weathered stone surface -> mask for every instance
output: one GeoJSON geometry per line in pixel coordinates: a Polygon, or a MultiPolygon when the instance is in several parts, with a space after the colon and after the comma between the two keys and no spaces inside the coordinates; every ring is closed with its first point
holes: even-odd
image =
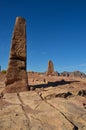
{"type": "Polygon", "coordinates": [[[70,77],[75,77],[86,78],[86,74],[82,72],[78,71],[75,71],[70,73],[70,77]]]}
{"type": "MultiPolygon", "coordinates": [[[[28,75],[29,81],[29,85],[35,84],[35,88],[37,83],[38,83],[42,84],[42,80],[44,79],[49,82],[54,82],[59,81],[59,84],[54,86],[47,86],[44,88],[43,89],[39,88],[33,91],[27,91],[16,93],[7,93],[2,97],[1,95],[0,102],[0,130],[86,130],[86,97],[84,96],[80,96],[83,94],[78,95],[78,92],[82,90],[86,90],[86,80],[84,79],[80,79],[79,77],[79,82],[76,82],[77,79],[73,79],[65,77],[50,76],[40,75],[36,73],[33,74],[29,73],[28,75]],[[61,84],[60,85],[60,80],[63,83],[61,84]],[[34,78],[34,84],[33,82],[33,76],[34,78]],[[67,96],[67,98],[64,97],[67,96]],[[35,80],[38,79],[37,81],[35,80]]],[[[2,91],[2,87],[4,89],[3,83],[5,82],[0,78],[0,88],[2,91]]]]}
{"type": "Polygon", "coordinates": [[[58,98],[58,97],[62,98],[66,98],[72,96],[72,93],[68,92],[64,93],[60,93],[58,94],[54,93],[46,96],[45,99],[58,98]]]}
{"type": "Polygon", "coordinates": [[[7,71],[5,83],[6,86],[5,91],[8,92],[17,92],[27,90],[28,88],[27,89],[28,84],[28,80],[26,70],[26,23],[25,19],[21,17],[17,17],[16,20],[15,24],[14,29],[12,40],[10,55],[8,68],[7,71]]]}
{"type": "Polygon", "coordinates": [[[70,72],[67,72],[65,71],[60,74],[62,76],[68,77],[70,74],[70,72]]]}
{"type": "Polygon", "coordinates": [[[65,71],[61,73],[60,72],[60,76],[71,77],[72,78],[73,77],[82,78],[86,78],[86,74],[82,72],[78,71],[70,72],[65,71]]]}
{"type": "Polygon", "coordinates": [[[46,75],[55,75],[53,62],[50,60],[49,59],[48,65],[48,69],[46,73],[46,75]]]}
{"type": "Polygon", "coordinates": [[[86,90],[80,90],[78,93],[79,96],[86,96],[86,90]]]}

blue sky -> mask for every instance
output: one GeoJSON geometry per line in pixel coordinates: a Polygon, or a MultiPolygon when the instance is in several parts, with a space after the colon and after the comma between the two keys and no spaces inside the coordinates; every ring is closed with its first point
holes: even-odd
{"type": "Polygon", "coordinates": [[[52,60],[53,61],[55,70],[60,72],[65,71],[70,71],[79,70],[83,72],[86,72],[86,4],[85,0],[0,0],[0,64],[2,67],[2,69],[7,69],[9,56],[11,40],[16,16],[21,16],[25,18],[27,23],[27,70],[42,72],[46,71],[48,62],[48,60],[52,60]]]}

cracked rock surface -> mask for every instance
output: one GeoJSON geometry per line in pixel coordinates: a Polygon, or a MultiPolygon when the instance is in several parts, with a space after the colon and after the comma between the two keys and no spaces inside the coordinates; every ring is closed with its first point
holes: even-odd
{"type": "MultiPolygon", "coordinates": [[[[72,79],[61,77],[55,77],[57,76],[50,77],[40,74],[42,75],[36,74],[29,74],[29,78],[28,76],[30,86],[35,88],[34,89],[34,90],[24,92],[12,93],[7,93],[2,97],[0,99],[0,130],[86,130],[86,110],[84,106],[85,106],[86,102],[86,97],[81,95],[77,95],[78,92],[82,90],[86,90],[86,79],[72,79]],[[65,98],[64,94],[68,94],[69,95],[65,98]],[[44,77],[46,82],[43,81],[44,77]],[[64,79],[64,83],[63,85],[63,81],[64,79]]],[[[4,80],[0,80],[0,93],[4,88],[4,80]]]]}

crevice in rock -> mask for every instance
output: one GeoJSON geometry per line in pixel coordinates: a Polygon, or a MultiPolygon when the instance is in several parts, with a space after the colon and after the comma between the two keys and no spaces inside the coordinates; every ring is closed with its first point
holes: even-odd
{"type": "Polygon", "coordinates": [[[66,98],[70,97],[74,95],[70,92],[65,92],[67,93],[60,93],[58,94],[54,93],[46,96],[45,99],[49,99],[47,100],[54,98],[59,98],[57,97],[68,99],[66,98]]]}
{"type": "Polygon", "coordinates": [[[57,111],[59,111],[62,116],[64,116],[64,117],[69,123],[73,125],[73,130],[78,130],[78,128],[66,115],[58,109],[53,105],[51,103],[47,102],[47,100],[43,98],[42,93],[37,92],[39,93],[37,93],[43,101],[53,108],[57,111]]]}
{"type": "Polygon", "coordinates": [[[39,103],[34,109],[35,110],[39,107],[39,103]]]}
{"type": "Polygon", "coordinates": [[[32,118],[40,122],[40,123],[42,127],[41,130],[43,128],[43,124],[41,120],[35,117],[31,116],[32,118]]]}
{"type": "Polygon", "coordinates": [[[10,60],[22,61],[25,61],[26,59],[22,57],[13,56],[9,58],[11,59],[10,60]]]}
{"type": "Polygon", "coordinates": [[[4,96],[3,93],[0,93],[0,98],[2,98],[4,96]]]}
{"type": "Polygon", "coordinates": [[[66,119],[74,126],[73,130],[78,130],[78,127],[69,119],[67,117],[63,112],[59,111],[65,118],[66,119]]]}
{"type": "Polygon", "coordinates": [[[77,95],[81,96],[86,97],[86,90],[80,90],[77,95]]]}
{"type": "Polygon", "coordinates": [[[19,93],[17,93],[17,96],[19,100],[21,103],[20,105],[26,118],[28,122],[27,124],[28,126],[28,130],[32,130],[31,129],[30,123],[31,125],[30,120],[27,114],[27,113],[24,108],[25,105],[22,99],[21,98],[19,93]]]}
{"type": "Polygon", "coordinates": [[[12,118],[10,115],[10,119],[15,125],[16,123],[12,118]]]}

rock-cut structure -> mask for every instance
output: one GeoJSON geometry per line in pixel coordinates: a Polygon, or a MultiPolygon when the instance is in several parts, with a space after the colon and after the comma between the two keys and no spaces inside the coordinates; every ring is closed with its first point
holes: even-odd
{"type": "Polygon", "coordinates": [[[13,92],[18,92],[28,90],[28,79],[26,69],[26,23],[25,19],[21,17],[17,17],[16,20],[13,33],[11,46],[10,55],[8,67],[6,75],[5,84],[6,88],[5,86],[5,91],[10,93],[13,92]]]}
{"type": "Polygon", "coordinates": [[[53,62],[50,60],[48,62],[48,69],[46,73],[46,75],[55,75],[53,62]]]}

